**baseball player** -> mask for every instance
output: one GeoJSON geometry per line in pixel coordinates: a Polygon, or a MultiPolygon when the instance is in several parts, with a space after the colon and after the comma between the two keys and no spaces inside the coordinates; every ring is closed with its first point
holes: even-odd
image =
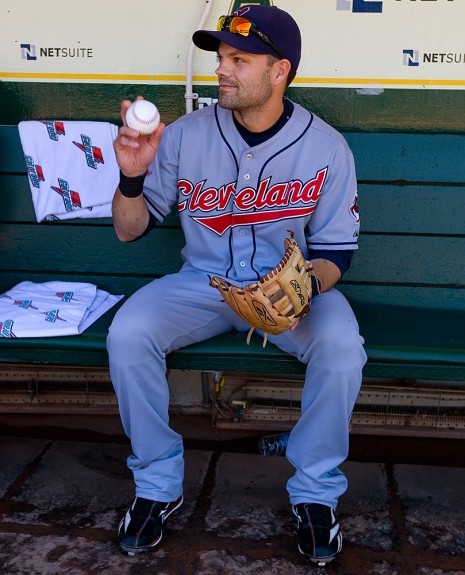
{"type": "Polygon", "coordinates": [[[219,103],[188,114],[167,126],[162,123],[152,135],[142,137],[124,124],[129,101],[122,102],[122,125],[114,145],[122,176],[113,201],[114,227],[121,241],[133,241],[149,232],[176,204],[185,236],[182,270],[151,282],[129,298],[118,312],[109,331],[108,346],[111,373],[124,429],[131,441],[132,455],[127,459],[135,481],[135,500],[120,523],[118,535],[121,548],[129,554],[150,550],[161,541],[165,519],[183,502],[183,438],[170,428],[168,420],[169,395],[165,359],[171,351],[234,330],[246,333],[251,327],[224,302],[217,290],[209,286],[209,277],[218,276],[238,286],[245,286],[269,272],[283,256],[283,240],[291,230],[306,259],[312,262],[320,293],[312,298],[310,310],[291,331],[268,336],[269,341],[307,365],[301,416],[291,433],[286,456],[296,469],[287,486],[291,505],[298,522],[298,549],[312,561],[324,565],[341,550],[342,536],[335,515],[336,503],[347,487],[347,479],[337,466],[347,457],[349,419],[359,391],[366,356],[356,320],[347,300],[333,287],[348,267],[357,244],[359,228],[356,179],[352,154],[342,136],[318,117],[283,96],[295,75],[302,51],[299,27],[290,15],[274,6],[246,5],[230,16],[221,17],[216,31],[195,31],[193,41],[201,49],[218,53],[219,103]]]}

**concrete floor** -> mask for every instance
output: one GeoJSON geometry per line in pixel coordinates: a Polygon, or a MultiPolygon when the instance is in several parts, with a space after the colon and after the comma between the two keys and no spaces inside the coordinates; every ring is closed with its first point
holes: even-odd
{"type": "MultiPolygon", "coordinates": [[[[392,452],[385,460],[356,457],[342,466],[349,479],[349,490],[339,503],[338,515],[344,534],[344,547],[337,559],[323,569],[309,565],[296,549],[296,525],[288,501],[285,486],[292,469],[286,458],[265,458],[256,453],[247,435],[235,434],[230,440],[221,441],[222,434],[210,429],[210,444],[204,435],[197,433],[186,439],[185,505],[170,517],[161,545],[149,554],[129,558],[120,552],[116,540],[117,523],[133,499],[133,482],[124,462],[130,450],[116,423],[101,423],[94,434],[71,424],[61,435],[43,427],[19,428],[17,419],[13,425],[0,425],[0,575],[11,575],[294,575],[323,573],[341,575],[465,575],[465,466],[392,461],[392,452]]],[[[193,429],[196,419],[187,422],[177,421],[178,427],[193,429]]]]}

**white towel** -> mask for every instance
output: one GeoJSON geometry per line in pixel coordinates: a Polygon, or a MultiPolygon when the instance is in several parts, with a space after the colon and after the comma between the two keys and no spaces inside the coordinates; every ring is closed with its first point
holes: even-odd
{"type": "Polygon", "coordinates": [[[99,289],[93,284],[74,282],[53,281],[42,283],[35,283],[26,281],[16,285],[10,290],[0,295],[0,337],[9,338],[66,336],[80,334],[104,313],[124,297],[123,295],[114,295],[99,289]]]}
{"type": "Polygon", "coordinates": [[[113,147],[113,142],[117,134],[118,127],[112,123],[85,121],[23,121],[19,123],[18,128],[29,178],[29,183],[37,221],[78,218],[111,217],[111,204],[114,193],[119,181],[119,169],[113,147]]]}

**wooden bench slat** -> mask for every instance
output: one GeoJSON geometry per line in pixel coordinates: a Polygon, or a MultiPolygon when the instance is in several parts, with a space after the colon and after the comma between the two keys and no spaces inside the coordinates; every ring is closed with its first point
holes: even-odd
{"type": "Polygon", "coordinates": [[[439,285],[465,287],[465,268],[456,259],[456,265],[452,265],[448,254],[456,254],[465,253],[465,237],[434,237],[424,236],[410,237],[381,235],[361,235],[359,252],[355,254],[351,267],[344,276],[344,280],[372,283],[387,284],[439,285]]]}
{"type": "Polygon", "coordinates": [[[0,172],[7,172],[11,173],[18,172],[26,172],[25,162],[17,126],[4,126],[0,126],[0,172]]]}
{"type": "MultiPolygon", "coordinates": [[[[0,173],[0,222],[35,223],[36,225],[37,221],[34,209],[28,179],[26,175],[5,175],[0,173]]],[[[66,225],[75,226],[112,226],[112,218],[74,218],[66,221],[66,225]]],[[[163,222],[159,225],[167,227],[180,227],[179,217],[177,211],[173,208],[173,212],[167,216],[163,222]]],[[[63,225],[63,222],[41,222],[41,225],[63,225]]]]}
{"type": "Polygon", "coordinates": [[[403,180],[411,182],[465,182],[465,162],[457,160],[464,157],[465,149],[465,136],[449,134],[375,133],[369,135],[369,145],[367,133],[344,133],[354,155],[358,180],[389,181],[403,180]]]}
{"type": "MultiPolygon", "coordinates": [[[[52,272],[56,274],[91,274],[98,268],[100,275],[162,275],[177,271],[181,265],[179,254],[184,240],[176,230],[161,228],[139,242],[132,244],[124,244],[118,241],[111,228],[88,228],[53,226],[42,227],[22,226],[12,230],[5,224],[2,228],[3,237],[7,239],[3,247],[2,268],[6,271],[28,270],[38,272],[52,272]],[[97,246],[105,246],[105,251],[99,250],[97,246]],[[179,255],[177,260],[170,254],[174,253],[179,255]]],[[[360,237],[360,252],[356,253],[351,267],[344,277],[345,281],[368,283],[432,284],[465,286],[465,270],[461,265],[451,266],[443,254],[454,253],[465,253],[465,238],[445,237],[436,238],[428,237],[405,238],[400,236],[371,235],[360,237]]]]}
{"type": "Polygon", "coordinates": [[[438,285],[422,287],[416,286],[402,286],[397,285],[391,286],[382,284],[378,285],[349,284],[343,280],[337,288],[353,303],[360,302],[367,302],[381,306],[388,304],[402,306],[420,307],[426,310],[432,308],[437,308],[439,304],[442,309],[460,310],[461,311],[465,310],[465,300],[463,288],[446,288],[438,285]]]}
{"type": "MultiPolygon", "coordinates": [[[[92,274],[97,269],[101,275],[162,275],[175,272],[182,266],[180,251],[184,244],[184,239],[179,230],[161,227],[145,238],[135,243],[122,243],[117,239],[112,226],[96,227],[58,225],[57,224],[27,225],[2,224],[2,268],[6,271],[30,270],[36,272],[53,272],[57,274],[92,274]]],[[[465,286],[465,267],[451,264],[444,254],[465,253],[465,237],[451,237],[409,236],[374,234],[365,234],[360,236],[360,250],[356,253],[351,267],[344,277],[345,281],[367,283],[425,284],[451,286],[465,286]]]]}
{"type": "MultiPolygon", "coordinates": [[[[465,136],[458,134],[451,134],[377,133],[369,134],[371,144],[367,145],[367,134],[358,132],[343,132],[345,137],[354,154],[359,179],[377,181],[391,181],[395,180],[443,182],[465,182],[465,162],[456,162],[456,158],[463,157],[465,148],[465,136]]],[[[24,159],[17,126],[1,126],[0,135],[0,172],[25,172],[24,159]]]]}
{"type": "Polygon", "coordinates": [[[460,187],[432,186],[398,186],[374,184],[358,185],[359,193],[359,205],[361,217],[361,234],[369,232],[411,234],[448,235],[465,235],[465,230],[463,222],[463,207],[465,203],[465,185],[460,187]]]}
{"type": "MultiPolygon", "coordinates": [[[[360,184],[359,189],[359,205],[361,213],[361,232],[419,233],[424,234],[426,227],[429,234],[464,234],[462,212],[465,201],[465,185],[460,187],[438,186],[423,186],[413,185],[399,186],[375,184],[360,184]]],[[[27,175],[5,176],[0,174],[0,222],[36,222],[27,175]]],[[[67,225],[83,226],[81,225],[104,226],[113,225],[110,218],[93,218],[68,220],[67,225]]],[[[163,226],[179,226],[179,218],[175,210],[173,214],[164,220],[163,226]]]]}
{"type": "Polygon", "coordinates": [[[80,226],[50,223],[38,225],[26,225],[1,224],[2,236],[7,239],[2,247],[2,269],[9,270],[49,271],[57,273],[94,273],[96,269],[101,274],[121,275],[134,274],[138,275],[171,273],[178,270],[182,263],[180,252],[184,244],[184,239],[179,230],[163,227],[156,230],[156,238],[152,234],[137,242],[125,243],[119,241],[111,225],[106,227],[80,226]]]}

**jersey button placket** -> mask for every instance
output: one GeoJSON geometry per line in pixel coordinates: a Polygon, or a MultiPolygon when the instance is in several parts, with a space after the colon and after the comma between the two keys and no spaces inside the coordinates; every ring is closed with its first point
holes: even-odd
{"type": "MultiPolygon", "coordinates": [[[[236,274],[236,278],[240,281],[249,281],[251,274],[251,265],[250,258],[253,251],[249,230],[244,226],[237,226],[234,232],[234,255],[236,274]]],[[[243,154],[241,164],[238,175],[238,183],[243,182],[242,186],[239,185],[239,194],[242,187],[248,187],[254,176],[254,163],[249,161],[254,159],[253,153],[249,151],[243,154]]],[[[241,210],[234,206],[234,212],[244,213],[241,210]]]]}

